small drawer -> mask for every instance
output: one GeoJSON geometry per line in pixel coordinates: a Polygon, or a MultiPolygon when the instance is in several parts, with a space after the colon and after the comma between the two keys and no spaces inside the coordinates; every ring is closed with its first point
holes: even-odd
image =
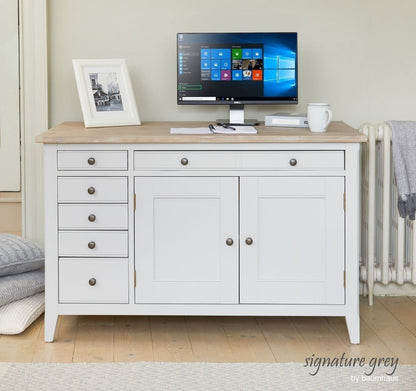
{"type": "Polygon", "coordinates": [[[58,170],[90,170],[94,171],[105,170],[127,170],[127,151],[58,151],[58,170]]]}
{"type": "Polygon", "coordinates": [[[63,203],[74,203],[78,202],[89,203],[105,202],[120,203],[127,203],[127,177],[58,177],[58,202],[63,203]]]}
{"type": "Polygon", "coordinates": [[[82,259],[67,258],[63,259],[59,259],[59,303],[128,303],[128,263],[127,259],[82,259]]]}
{"type": "Polygon", "coordinates": [[[241,153],[234,151],[135,151],[134,156],[134,166],[135,170],[196,170],[207,169],[222,170],[235,169],[239,167],[239,160],[241,153]]]}
{"type": "Polygon", "coordinates": [[[128,209],[127,204],[59,204],[59,229],[64,230],[104,230],[108,229],[117,230],[127,230],[128,226],[128,209]]]}
{"type": "Polygon", "coordinates": [[[58,236],[59,255],[71,257],[75,256],[92,257],[128,257],[128,231],[60,231],[58,236]]]}
{"type": "Polygon", "coordinates": [[[134,158],[134,164],[135,170],[179,170],[183,171],[198,170],[290,170],[306,170],[310,171],[315,170],[344,170],[344,151],[301,151],[295,150],[293,151],[135,151],[134,158]]]}
{"type": "Polygon", "coordinates": [[[292,151],[252,151],[246,154],[241,160],[241,169],[246,170],[286,170],[290,171],[299,170],[313,171],[340,170],[344,170],[344,151],[301,151],[296,150],[292,151]]]}

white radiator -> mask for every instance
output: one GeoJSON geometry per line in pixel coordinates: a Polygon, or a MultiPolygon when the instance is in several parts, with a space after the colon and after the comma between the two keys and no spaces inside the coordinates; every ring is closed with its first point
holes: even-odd
{"type": "Polygon", "coordinates": [[[375,126],[366,124],[359,130],[368,136],[368,143],[363,145],[362,164],[362,220],[361,241],[360,294],[369,294],[369,304],[373,305],[373,290],[375,281],[386,285],[392,282],[402,285],[406,282],[416,284],[416,228],[411,220],[401,218],[398,213],[397,204],[397,191],[394,178],[391,148],[391,129],[385,122],[375,126]]]}

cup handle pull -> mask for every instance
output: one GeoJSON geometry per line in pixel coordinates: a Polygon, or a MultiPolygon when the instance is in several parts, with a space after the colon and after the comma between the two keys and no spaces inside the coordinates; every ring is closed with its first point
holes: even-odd
{"type": "Polygon", "coordinates": [[[328,119],[324,127],[326,129],[328,125],[329,125],[332,120],[332,111],[330,109],[326,109],[326,111],[328,114],[328,119]]]}

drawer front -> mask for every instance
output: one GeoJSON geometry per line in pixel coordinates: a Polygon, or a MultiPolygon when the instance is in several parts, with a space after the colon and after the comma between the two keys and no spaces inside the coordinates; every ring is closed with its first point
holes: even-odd
{"type": "Polygon", "coordinates": [[[299,151],[294,151],[135,151],[134,158],[134,164],[135,170],[181,170],[185,171],[192,170],[228,170],[232,169],[249,170],[344,170],[344,151],[299,151]]]}
{"type": "Polygon", "coordinates": [[[68,258],[59,260],[59,303],[128,303],[128,261],[125,259],[75,259],[68,258]]]}
{"type": "Polygon", "coordinates": [[[183,170],[206,169],[233,169],[238,168],[238,152],[236,155],[235,151],[219,151],[215,152],[211,151],[135,151],[134,158],[134,164],[135,170],[183,170]]]}
{"type": "Polygon", "coordinates": [[[58,151],[58,170],[90,170],[94,171],[105,170],[127,170],[127,151],[58,151]]]}
{"type": "Polygon", "coordinates": [[[107,231],[103,232],[97,231],[60,231],[58,243],[59,247],[59,255],[71,257],[73,256],[92,257],[128,257],[128,235],[127,231],[107,231]]]}
{"type": "Polygon", "coordinates": [[[123,203],[127,202],[127,177],[58,177],[58,202],[64,203],[79,202],[93,203],[102,202],[123,203]]]}
{"type": "Polygon", "coordinates": [[[103,230],[107,229],[118,230],[127,230],[128,226],[128,209],[127,204],[59,204],[59,229],[64,230],[103,230]]]}
{"type": "Polygon", "coordinates": [[[257,152],[252,151],[241,159],[241,168],[249,170],[251,169],[272,170],[311,170],[344,170],[344,151],[271,151],[257,152]]]}

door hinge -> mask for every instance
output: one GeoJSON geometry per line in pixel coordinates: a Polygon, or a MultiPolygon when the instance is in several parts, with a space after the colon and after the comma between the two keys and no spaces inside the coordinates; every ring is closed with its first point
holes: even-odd
{"type": "Polygon", "coordinates": [[[344,193],[343,196],[343,208],[345,212],[346,209],[346,193],[344,193]]]}
{"type": "Polygon", "coordinates": [[[134,288],[136,288],[136,270],[134,270],[134,288]]]}
{"type": "Polygon", "coordinates": [[[136,211],[136,194],[134,194],[134,211],[136,211]]]}
{"type": "Polygon", "coordinates": [[[346,272],[344,269],[343,278],[343,285],[345,289],[346,287],[346,272]]]}

